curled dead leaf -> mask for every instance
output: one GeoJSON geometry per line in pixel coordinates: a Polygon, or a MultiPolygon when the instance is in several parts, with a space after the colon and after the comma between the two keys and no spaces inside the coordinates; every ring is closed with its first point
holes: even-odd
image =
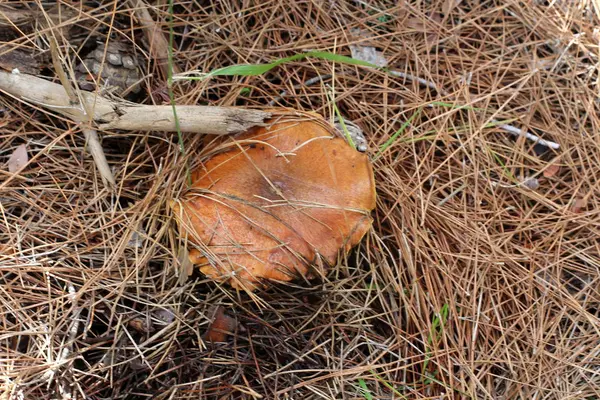
{"type": "Polygon", "coordinates": [[[429,49],[438,42],[440,38],[439,28],[436,26],[441,23],[442,19],[441,14],[436,12],[434,12],[429,15],[427,19],[420,18],[414,17],[408,19],[406,25],[410,28],[417,32],[424,33],[425,35],[425,42],[428,49],[429,49]]]}
{"type": "Polygon", "coordinates": [[[28,162],[28,157],[26,144],[21,144],[15,149],[9,158],[8,163],[8,169],[10,173],[15,173],[25,166],[28,162]]]}
{"type": "Polygon", "coordinates": [[[543,175],[544,177],[549,178],[555,176],[560,170],[560,166],[557,164],[551,164],[544,170],[543,175]]]}
{"type": "Polygon", "coordinates": [[[443,2],[442,9],[443,13],[447,16],[451,13],[453,9],[459,5],[463,1],[461,0],[446,0],[443,2]]]}
{"type": "Polygon", "coordinates": [[[137,317],[130,320],[129,319],[128,325],[138,332],[143,333],[147,333],[151,331],[152,331],[152,329],[150,325],[143,319],[139,317],[137,317]]]}
{"type": "Polygon", "coordinates": [[[435,31],[434,26],[442,21],[442,16],[438,13],[435,12],[430,14],[428,18],[426,19],[414,17],[407,19],[407,26],[417,31],[422,32],[426,32],[424,33],[435,31]]]}
{"type": "Polygon", "coordinates": [[[140,226],[140,227],[131,234],[131,237],[127,244],[127,247],[134,248],[139,248],[143,247],[145,239],[145,238],[147,234],[143,227],[140,226]]]}
{"type": "Polygon", "coordinates": [[[575,200],[571,209],[573,213],[580,213],[587,205],[587,201],[583,198],[580,197],[575,200]]]}
{"type": "Polygon", "coordinates": [[[205,334],[204,339],[211,342],[222,342],[226,341],[227,337],[235,332],[237,325],[237,320],[230,316],[225,313],[225,309],[223,306],[219,306],[216,311],[213,320],[209,326],[207,331],[205,334]]]}
{"type": "Polygon", "coordinates": [[[168,308],[163,308],[152,311],[153,322],[160,325],[168,325],[174,321],[176,316],[174,311],[170,308],[166,307],[168,308]]]}
{"type": "Polygon", "coordinates": [[[388,61],[383,54],[374,47],[377,42],[377,37],[373,37],[371,33],[367,31],[359,29],[352,29],[351,32],[354,40],[356,40],[356,44],[350,44],[349,46],[352,58],[368,62],[381,67],[387,67],[388,61]]]}

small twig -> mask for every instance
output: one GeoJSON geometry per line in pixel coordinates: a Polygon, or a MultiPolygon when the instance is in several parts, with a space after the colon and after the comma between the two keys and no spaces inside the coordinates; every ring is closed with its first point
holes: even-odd
{"type": "MultiPolygon", "coordinates": [[[[82,127],[82,131],[86,139],[89,151],[97,167],[104,184],[110,191],[115,187],[116,182],[108,164],[105,154],[99,140],[97,133],[94,129],[82,127]]],[[[79,99],[70,82],[62,66],[60,59],[57,42],[55,36],[48,36],[53,64],[55,71],[72,105],[79,104],[79,99]]],[[[81,110],[79,115],[74,116],[75,121],[81,123],[90,123],[89,114],[85,110],[81,110]]]]}
{"type": "MultiPolygon", "coordinates": [[[[77,293],[72,283],[68,281],[68,297],[73,306],[72,321],[69,325],[65,344],[59,354],[55,364],[58,368],[62,368],[63,365],[70,370],[72,366],[72,362],[67,362],[68,357],[73,351],[73,343],[74,343],[79,329],[80,321],[80,316],[83,308],[77,305],[77,293]]],[[[58,391],[62,396],[63,399],[72,399],[72,385],[68,384],[64,385],[62,381],[58,377],[58,391]]],[[[56,376],[56,369],[47,371],[48,385],[56,376]]]]}
{"type": "MultiPolygon", "coordinates": [[[[557,143],[543,139],[527,131],[518,128],[512,125],[504,124],[499,124],[498,128],[502,129],[516,136],[523,136],[527,139],[537,143],[538,144],[554,149],[559,149],[560,145],[557,143]]],[[[499,121],[493,120],[495,124],[499,121]]]]}
{"type": "Polygon", "coordinates": [[[394,70],[388,70],[389,74],[398,77],[411,81],[415,81],[424,86],[437,91],[443,95],[448,95],[448,92],[442,88],[438,87],[434,82],[409,74],[400,71],[394,70]]]}
{"type": "Polygon", "coordinates": [[[453,191],[447,196],[438,202],[437,206],[440,207],[453,198],[459,193],[466,188],[467,184],[463,183],[463,184],[453,191]]]}
{"type": "Polygon", "coordinates": [[[77,294],[73,284],[69,281],[68,286],[69,298],[74,308],[72,315],[72,321],[70,327],[69,327],[67,344],[63,350],[61,356],[61,360],[65,360],[72,351],[74,342],[78,332],[80,322],[79,318],[83,308],[77,306],[77,294]]]}
{"type": "Polygon", "coordinates": [[[112,188],[116,185],[116,182],[109,166],[102,147],[99,140],[97,132],[95,129],[87,128],[82,128],[82,131],[86,140],[87,147],[94,160],[95,163],[106,186],[112,188]]]}
{"type": "MultiPolygon", "coordinates": [[[[161,69],[165,78],[169,75],[168,54],[170,46],[162,31],[160,26],[155,22],[148,10],[151,7],[143,0],[130,0],[130,3],[136,16],[140,23],[149,45],[149,49],[152,57],[161,69]]],[[[176,65],[172,65],[172,73],[176,74],[180,72],[176,65]]]]}
{"type": "MultiPolygon", "coordinates": [[[[329,79],[333,76],[330,74],[326,74],[322,75],[319,75],[309,79],[302,83],[294,85],[293,88],[294,90],[298,90],[304,87],[309,86],[327,79],[329,79]]],[[[276,97],[269,102],[269,106],[273,106],[279,101],[289,94],[288,90],[283,90],[280,95],[276,97]]]]}

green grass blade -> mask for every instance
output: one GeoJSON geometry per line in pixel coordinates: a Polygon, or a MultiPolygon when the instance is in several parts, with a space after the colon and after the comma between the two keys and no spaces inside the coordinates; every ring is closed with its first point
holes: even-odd
{"type": "Polygon", "coordinates": [[[344,64],[363,66],[373,68],[378,68],[377,66],[368,62],[361,60],[333,53],[320,51],[312,51],[301,53],[279,59],[273,62],[264,64],[237,64],[216,69],[208,73],[202,77],[186,77],[182,79],[197,80],[202,80],[214,76],[258,76],[263,74],[282,64],[290,62],[302,60],[309,57],[332,61],[344,64]]]}
{"type": "Polygon", "coordinates": [[[459,105],[452,103],[445,102],[439,101],[434,101],[428,104],[454,109],[457,110],[464,109],[474,111],[485,111],[484,109],[480,108],[473,107],[469,105],[459,105]]]}
{"type": "MultiPolygon", "coordinates": [[[[173,26],[174,22],[173,0],[169,0],[168,15],[169,13],[169,34],[168,57],[167,80],[168,92],[178,138],[178,142],[181,155],[185,158],[185,148],[180,123],[177,112],[173,89],[173,54],[174,34],[174,30],[173,26]]],[[[191,184],[191,174],[189,166],[186,161],[186,172],[188,184],[191,184]]]]}
{"type": "Polygon", "coordinates": [[[515,184],[518,183],[518,180],[502,160],[499,154],[489,148],[486,149],[492,154],[492,155],[496,161],[501,167],[505,175],[509,180],[515,184]]]}
{"type": "Polygon", "coordinates": [[[406,400],[406,396],[405,396],[393,386],[374,371],[370,369],[370,371],[376,379],[390,390],[401,398],[406,400]]]}
{"type": "Polygon", "coordinates": [[[433,337],[434,335],[437,342],[441,336],[441,331],[445,325],[447,321],[449,310],[448,304],[444,303],[439,313],[434,316],[432,323],[432,332],[428,339],[430,346],[433,341],[433,337]]]}
{"type": "Polygon", "coordinates": [[[364,380],[362,379],[358,379],[359,386],[360,386],[363,391],[364,398],[367,400],[372,400],[374,399],[369,390],[364,380]]]}
{"type": "Polygon", "coordinates": [[[381,146],[379,151],[374,158],[376,159],[395,142],[398,137],[411,123],[422,111],[422,106],[416,112],[412,114],[393,135],[381,146]]]}
{"type": "Polygon", "coordinates": [[[338,118],[340,122],[342,129],[343,132],[349,145],[356,150],[356,146],[345,124],[344,119],[341,114],[334,100],[333,95],[328,92],[327,91],[327,96],[329,100],[332,104],[334,109],[334,112],[338,118]]]}
{"type": "Polygon", "coordinates": [[[312,51],[302,54],[307,56],[332,61],[344,64],[353,65],[364,66],[378,69],[379,67],[377,65],[361,60],[333,53],[328,52],[316,51],[312,51]]]}
{"type": "Polygon", "coordinates": [[[432,325],[430,333],[428,337],[425,357],[423,365],[423,374],[421,380],[427,384],[429,384],[433,381],[434,375],[427,373],[427,367],[430,359],[431,347],[435,339],[436,343],[441,337],[442,331],[447,321],[449,312],[449,308],[448,303],[444,303],[439,312],[435,314],[432,320],[432,325]]]}
{"type": "Polygon", "coordinates": [[[225,67],[220,68],[212,71],[205,76],[204,79],[214,76],[256,76],[261,75],[267,72],[281,64],[290,61],[294,61],[289,58],[279,60],[275,62],[267,64],[245,64],[233,65],[225,67]]]}
{"type": "Polygon", "coordinates": [[[168,58],[167,80],[169,97],[173,112],[175,124],[179,142],[181,154],[185,155],[184,145],[175,103],[174,94],[172,89],[173,81],[173,45],[174,41],[173,16],[173,0],[169,0],[169,5],[168,9],[169,17],[169,35],[168,58]]]}

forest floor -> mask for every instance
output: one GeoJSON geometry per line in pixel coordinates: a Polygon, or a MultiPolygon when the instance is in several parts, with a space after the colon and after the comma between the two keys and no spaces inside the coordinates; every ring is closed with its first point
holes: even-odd
{"type": "MultiPolygon", "coordinates": [[[[335,399],[600,399],[600,122],[599,114],[600,10],[590,1],[291,1],[263,1],[179,1],[171,10],[167,1],[62,2],[59,18],[45,18],[39,2],[5,2],[5,6],[42,16],[3,44],[4,54],[21,47],[48,56],[53,32],[68,76],[99,41],[120,41],[139,62],[142,89],[129,99],[144,104],[170,104],[170,93],[177,105],[237,106],[258,109],[284,107],[317,112],[331,120],[338,113],[364,130],[375,173],[377,196],[373,227],[357,248],[330,268],[323,279],[270,285],[251,296],[207,279],[198,270],[188,276],[181,262],[178,233],[167,203],[186,188],[186,165],[194,163],[205,141],[200,134],[183,133],[181,140],[172,132],[97,130],[115,184],[112,188],[99,173],[81,125],[22,99],[0,95],[0,399],[335,399]],[[181,79],[182,73],[204,73],[235,64],[264,64],[309,51],[355,57],[386,68],[355,65],[312,55],[282,63],[256,76],[215,76],[200,80],[181,79]],[[146,7],[165,39],[172,39],[171,61],[157,60],[135,10],[146,7]],[[203,340],[215,318],[233,318],[232,331],[221,344],[203,340]]],[[[46,63],[37,74],[58,83],[54,65],[46,63]]]]}

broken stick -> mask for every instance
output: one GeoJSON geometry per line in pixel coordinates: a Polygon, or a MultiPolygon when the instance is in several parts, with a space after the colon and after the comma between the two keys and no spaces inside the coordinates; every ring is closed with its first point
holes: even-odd
{"type": "MultiPolygon", "coordinates": [[[[30,75],[0,71],[0,90],[18,100],[47,108],[76,121],[80,120],[81,113],[90,110],[90,121],[95,123],[100,130],[110,129],[131,130],[164,131],[174,132],[177,130],[171,105],[158,106],[142,105],[109,99],[92,92],[78,91],[79,105],[72,105],[64,86],[30,75]]],[[[229,107],[197,106],[183,106],[176,106],[180,130],[184,132],[220,135],[242,133],[255,126],[265,126],[265,121],[271,117],[272,113],[264,111],[229,107]]]]}

